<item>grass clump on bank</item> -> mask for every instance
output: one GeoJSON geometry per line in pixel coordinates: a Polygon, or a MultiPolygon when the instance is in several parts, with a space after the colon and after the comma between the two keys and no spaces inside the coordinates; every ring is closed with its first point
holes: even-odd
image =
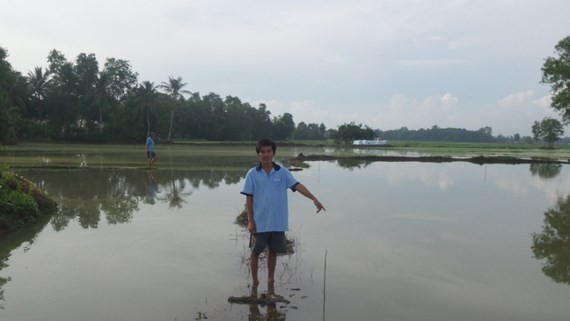
{"type": "Polygon", "coordinates": [[[56,210],[57,206],[56,202],[49,198],[44,192],[37,188],[28,180],[8,170],[8,166],[4,165],[0,167],[0,233],[16,229],[23,226],[37,222],[39,219],[51,213],[56,210]]]}

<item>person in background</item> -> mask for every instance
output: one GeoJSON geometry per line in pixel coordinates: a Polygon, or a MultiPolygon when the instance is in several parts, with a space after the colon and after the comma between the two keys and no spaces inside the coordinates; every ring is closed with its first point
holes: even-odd
{"type": "Polygon", "coordinates": [[[274,277],[277,253],[285,253],[286,249],[285,233],[288,229],[288,210],[287,189],[291,189],[293,192],[298,191],[304,196],[312,200],[317,209],[317,213],[325,209],[319,200],[302,184],[297,181],[288,169],[275,163],[273,159],[276,151],[276,143],[267,138],[257,141],[256,150],[260,163],[248,171],[241,194],[246,195],[246,208],[248,220],[248,231],[254,236],[251,246],[250,266],[252,275],[252,293],[257,293],[257,286],[259,285],[258,272],[259,255],[268,247],[267,263],[268,277],[268,288],[270,293],[274,291],[274,277]]]}
{"type": "Polygon", "coordinates": [[[155,134],[154,132],[150,132],[148,137],[146,141],[146,150],[148,166],[150,169],[156,160],[155,145],[154,138],[155,140],[155,134]]]}

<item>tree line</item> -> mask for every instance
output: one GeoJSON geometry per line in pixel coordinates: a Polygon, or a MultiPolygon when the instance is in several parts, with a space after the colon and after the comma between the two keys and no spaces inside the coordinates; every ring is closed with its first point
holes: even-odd
{"type": "MultiPolygon", "coordinates": [[[[388,140],[430,141],[440,141],[463,142],[494,142],[498,139],[492,135],[492,127],[484,127],[475,131],[462,128],[441,128],[435,125],[430,128],[414,130],[409,130],[406,126],[395,130],[377,131],[378,136],[388,140]]],[[[515,136],[507,138],[506,139],[514,141],[520,140],[520,135],[516,134],[515,136]]]]}
{"type": "Polygon", "coordinates": [[[7,50],[0,48],[0,141],[5,143],[22,139],[36,139],[40,138],[65,141],[92,142],[140,142],[151,131],[157,132],[161,139],[169,141],[177,139],[232,140],[254,140],[264,135],[277,140],[293,139],[325,139],[327,131],[325,125],[301,122],[296,125],[291,114],[273,116],[264,103],[255,107],[232,96],[222,97],[214,92],[204,96],[190,91],[181,77],[170,76],[167,81],[158,84],[148,81],[138,82],[138,75],[127,60],[107,58],[101,67],[95,55],[81,53],[71,62],[60,51],[52,50],[47,57],[48,67],[36,67],[26,75],[14,70],[7,60],[7,50]]]}

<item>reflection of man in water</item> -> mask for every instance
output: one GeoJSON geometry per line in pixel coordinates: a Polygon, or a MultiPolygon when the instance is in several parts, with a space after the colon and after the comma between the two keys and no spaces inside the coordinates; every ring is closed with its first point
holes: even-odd
{"type": "MultiPolygon", "coordinates": [[[[277,310],[276,303],[271,302],[266,305],[266,309],[265,320],[270,321],[286,321],[286,315],[277,310]]],[[[255,321],[262,320],[263,315],[261,313],[259,308],[259,304],[250,304],[249,308],[250,312],[248,320],[255,321]]],[[[270,283],[268,290],[268,295],[274,295],[275,291],[274,289],[274,285],[270,283]]],[[[257,297],[257,289],[253,287],[252,292],[252,296],[257,297]]]]}
{"type": "MultiPolygon", "coordinates": [[[[272,303],[266,306],[265,320],[270,321],[286,321],[286,314],[282,313],[277,310],[276,304],[272,303]]],[[[247,320],[254,321],[262,320],[263,316],[260,311],[258,304],[250,304],[249,311],[250,309],[250,313],[247,320]]]]}
{"type": "Polygon", "coordinates": [[[151,171],[148,171],[147,174],[148,178],[147,185],[146,193],[147,191],[146,198],[147,203],[151,204],[151,205],[155,204],[156,190],[156,181],[151,171]]]}

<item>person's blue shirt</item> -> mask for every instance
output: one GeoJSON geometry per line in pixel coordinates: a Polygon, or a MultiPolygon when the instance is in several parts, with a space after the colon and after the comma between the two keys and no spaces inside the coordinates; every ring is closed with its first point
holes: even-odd
{"type": "Polygon", "coordinates": [[[299,183],[293,176],[289,170],[274,163],[271,171],[269,175],[263,170],[260,164],[250,169],[246,175],[245,182],[241,194],[253,197],[253,216],[256,227],[256,232],[275,232],[288,231],[288,206],[287,189],[296,190],[295,187],[299,183]]]}
{"type": "Polygon", "coordinates": [[[154,140],[149,136],[147,139],[146,143],[147,147],[147,151],[150,152],[154,152],[154,140]]]}

